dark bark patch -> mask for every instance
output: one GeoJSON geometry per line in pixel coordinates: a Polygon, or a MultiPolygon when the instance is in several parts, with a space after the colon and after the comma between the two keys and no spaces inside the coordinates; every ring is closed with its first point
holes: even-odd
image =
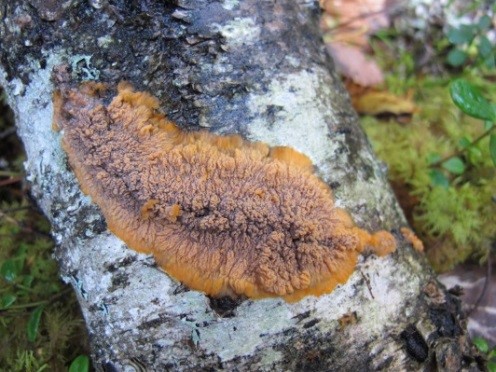
{"type": "Polygon", "coordinates": [[[320,319],[314,319],[308,322],[303,325],[303,328],[308,329],[306,328],[310,328],[312,327],[320,322],[320,319]]]}
{"type": "Polygon", "coordinates": [[[220,298],[209,297],[209,302],[210,308],[218,315],[223,318],[231,318],[236,315],[235,311],[238,306],[245,300],[241,298],[222,297],[220,298]]]}
{"type": "Polygon", "coordinates": [[[404,342],[405,347],[408,354],[413,358],[419,362],[424,362],[428,356],[429,348],[426,342],[418,330],[414,325],[410,325],[399,335],[404,342]]]}
{"type": "Polygon", "coordinates": [[[432,322],[436,325],[438,334],[441,337],[454,337],[459,335],[462,333],[462,329],[456,320],[452,312],[448,309],[443,307],[437,308],[431,308],[429,311],[429,315],[432,322]]]}
{"type": "Polygon", "coordinates": [[[128,266],[136,262],[136,260],[135,256],[128,256],[118,263],[115,263],[107,264],[106,267],[107,270],[112,273],[120,269],[128,266]]]}

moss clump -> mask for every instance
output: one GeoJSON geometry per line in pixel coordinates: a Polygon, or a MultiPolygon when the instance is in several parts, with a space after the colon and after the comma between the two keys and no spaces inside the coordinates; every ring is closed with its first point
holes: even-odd
{"type": "MultiPolygon", "coordinates": [[[[467,168],[462,174],[454,174],[442,169],[438,169],[450,182],[445,186],[435,185],[430,175],[433,169],[430,165],[430,159],[435,155],[442,158],[463,150],[464,139],[473,140],[484,132],[484,123],[464,115],[453,104],[449,95],[447,84],[431,82],[421,82],[417,92],[417,102],[420,112],[413,117],[410,123],[402,125],[392,120],[383,121],[370,117],[363,118],[362,123],[377,153],[389,165],[389,175],[399,194],[403,192],[399,202],[409,206],[406,211],[408,217],[415,229],[426,244],[428,258],[436,270],[441,271],[447,270],[471,257],[481,259],[486,258],[496,234],[496,224],[494,220],[496,213],[496,204],[494,200],[496,187],[496,171],[491,162],[487,138],[463,152],[462,158],[467,168]]],[[[487,83],[481,87],[487,92],[487,96],[496,96],[496,89],[487,83]]]]}

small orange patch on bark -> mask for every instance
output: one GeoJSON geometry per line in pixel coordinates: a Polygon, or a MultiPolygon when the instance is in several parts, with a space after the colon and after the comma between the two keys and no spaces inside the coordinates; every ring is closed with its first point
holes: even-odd
{"type": "Polygon", "coordinates": [[[401,227],[400,231],[402,235],[412,246],[417,252],[424,252],[424,245],[423,243],[410,228],[406,227],[401,227]]]}

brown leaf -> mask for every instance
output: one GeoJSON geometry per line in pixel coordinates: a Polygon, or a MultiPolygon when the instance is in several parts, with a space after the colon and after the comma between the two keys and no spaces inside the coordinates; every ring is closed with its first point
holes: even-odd
{"type": "Polygon", "coordinates": [[[413,101],[409,98],[399,97],[385,91],[368,91],[366,93],[352,97],[352,103],[355,109],[361,114],[376,115],[388,113],[396,115],[409,114],[413,114],[417,109],[413,101]]]}

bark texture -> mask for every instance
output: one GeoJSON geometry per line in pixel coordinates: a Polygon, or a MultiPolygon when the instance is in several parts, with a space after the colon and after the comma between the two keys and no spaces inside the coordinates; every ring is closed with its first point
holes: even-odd
{"type": "Polygon", "coordinates": [[[467,339],[459,301],[438,285],[422,259],[400,236],[398,230],[406,222],[386,181],[385,168],[375,159],[321,41],[318,26],[319,9],[313,1],[236,1],[82,0],[54,1],[25,0],[0,3],[1,23],[0,81],[15,113],[19,133],[27,150],[26,169],[34,196],[51,222],[63,279],[74,285],[90,332],[95,368],[102,370],[129,370],[143,366],[152,370],[366,370],[479,369],[478,360],[467,339]],[[347,283],[328,295],[289,304],[280,299],[234,301],[227,299],[215,300],[181,286],[157,268],[152,257],[135,253],[109,232],[97,206],[81,192],[60,145],[60,133],[52,132],[52,94],[66,67],[70,68],[73,85],[85,80],[98,80],[112,86],[125,79],[138,90],[148,91],[159,98],[168,117],[187,130],[206,128],[217,133],[238,133],[248,139],[293,147],[311,157],[320,177],[333,188],[338,205],[350,211],[359,226],[371,230],[387,229],[395,233],[400,244],[396,254],[384,258],[364,257],[347,283]]]}

